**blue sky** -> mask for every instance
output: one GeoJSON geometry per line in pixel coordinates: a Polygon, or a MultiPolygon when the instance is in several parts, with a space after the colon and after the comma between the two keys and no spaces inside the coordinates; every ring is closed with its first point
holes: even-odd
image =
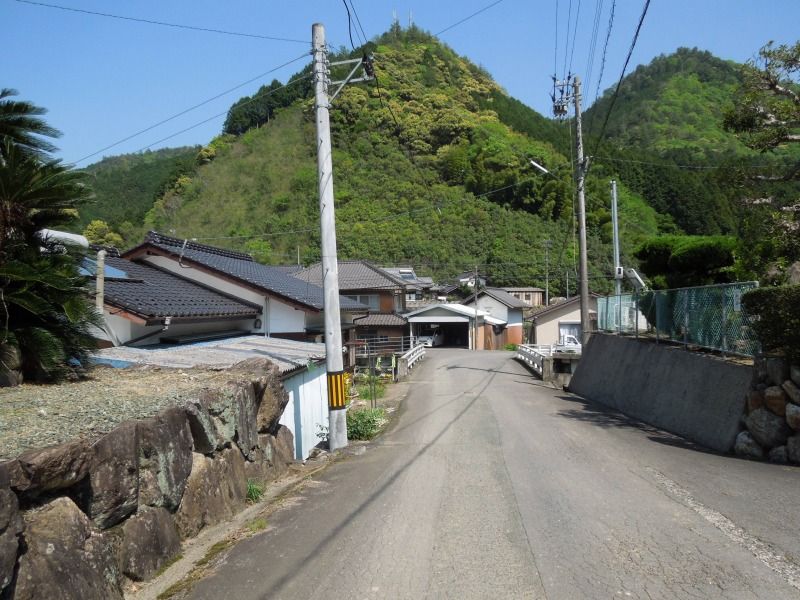
{"type": "MultiPolygon", "coordinates": [[[[160,1],[42,0],[50,4],[145,19],[291,39],[299,42],[276,41],[185,30],[71,12],[8,0],[0,0],[0,17],[4,32],[4,53],[0,74],[0,86],[18,89],[21,97],[48,109],[48,122],[62,131],[59,156],[71,163],[288,61],[301,57],[309,48],[312,22],[325,24],[330,42],[337,46],[348,43],[346,11],[341,0],[306,0],[295,2],[182,0],[160,1]]],[[[557,65],[560,72],[564,63],[568,8],[572,5],[571,38],[578,4],[580,8],[575,37],[572,69],[585,79],[589,68],[588,53],[596,8],[600,0],[505,0],[442,35],[443,42],[487,69],[509,93],[544,114],[549,114],[555,43],[558,35],[557,65]]],[[[766,41],[791,42],[798,40],[799,0],[652,0],[629,70],[682,46],[704,48],[723,58],[741,61],[751,58],[766,41]]],[[[135,138],[80,163],[86,165],[108,155],[159,147],[206,143],[221,130],[223,116],[162,143],[153,143],[224,111],[236,100],[274,78],[284,81],[302,67],[303,59],[135,138]]],[[[352,0],[369,38],[387,30],[395,12],[404,27],[411,16],[416,25],[435,33],[490,4],[493,0],[352,0]]],[[[616,83],[645,0],[618,0],[601,89],[616,83]]],[[[603,0],[592,80],[586,90],[587,100],[593,99],[611,1],[603,0]]]]}

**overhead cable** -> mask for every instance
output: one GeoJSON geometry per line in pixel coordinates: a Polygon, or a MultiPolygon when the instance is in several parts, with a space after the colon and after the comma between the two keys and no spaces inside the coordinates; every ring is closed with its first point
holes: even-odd
{"type": "Polygon", "coordinates": [[[264,77],[278,70],[302,59],[308,56],[309,52],[306,52],[296,58],[286,62],[222,92],[175,114],[121,139],[77,160],[72,164],[78,164],[86,160],[156,128],[190,112],[264,77]]]}
{"type": "Polygon", "coordinates": [[[593,155],[596,153],[601,143],[618,95],[629,63],[636,44],[646,15],[650,4],[650,0],[645,0],[643,8],[624,64],[616,87],[611,99],[610,105],[605,117],[600,133],[596,140],[593,155]]]}
{"type": "Polygon", "coordinates": [[[234,36],[286,42],[308,44],[308,40],[303,40],[231,31],[181,24],[165,22],[154,20],[106,13],[34,1],[32,0],[16,0],[16,2],[37,6],[90,15],[149,24],[196,31],[234,36]]]}

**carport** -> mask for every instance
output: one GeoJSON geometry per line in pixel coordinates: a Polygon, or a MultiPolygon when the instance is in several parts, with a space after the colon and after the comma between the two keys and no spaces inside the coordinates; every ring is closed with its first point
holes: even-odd
{"type": "MultiPolygon", "coordinates": [[[[475,348],[474,340],[475,321],[477,317],[479,331],[483,331],[486,325],[495,325],[504,324],[504,322],[490,317],[483,311],[477,311],[459,304],[434,304],[404,315],[409,323],[411,336],[423,335],[426,330],[432,327],[439,327],[444,332],[444,345],[454,347],[475,348]]],[[[477,348],[481,350],[484,346],[484,335],[478,335],[477,348]]]]}

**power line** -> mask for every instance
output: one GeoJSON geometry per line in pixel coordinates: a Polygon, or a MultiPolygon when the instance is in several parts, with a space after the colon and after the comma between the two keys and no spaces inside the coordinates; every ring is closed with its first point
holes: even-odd
{"type": "Polygon", "coordinates": [[[672,169],[694,170],[703,171],[719,170],[727,168],[738,169],[766,170],[781,166],[776,164],[746,165],[699,165],[667,163],[661,163],[649,161],[598,156],[592,156],[593,161],[602,162],[606,161],[620,163],[624,163],[639,164],[672,169]]]}
{"type": "MultiPolygon", "coordinates": [[[[219,113],[172,134],[149,144],[135,151],[137,153],[146,150],[155,145],[159,144],[200,126],[220,117],[228,114],[229,110],[219,113]]],[[[245,106],[255,101],[269,96],[288,87],[313,76],[313,73],[308,73],[290,81],[278,88],[272,89],[265,93],[255,95],[247,101],[239,105],[239,107],[245,106]]]]}
{"type": "Polygon", "coordinates": [[[273,68],[214,96],[143,129],[136,132],[102,148],[77,160],[72,164],[78,164],[86,160],[156,128],[190,112],[247,85],[264,77],[269,74],[300,60],[310,54],[307,51],[298,57],[273,68]]]}
{"type": "MultiPolygon", "coordinates": [[[[592,104],[595,105],[598,98],[604,73],[609,42],[613,27],[615,12],[616,0],[612,0],[612,3],[609,18],[604,46],[602,55],[600,73],[597,81],[594,99],[592,104]]],[[[595,118],[596,110],[593,110],[587,130],[590,134],[593,130],[593,125],[595,118]]]]}
{"type": "Polygon", "coordinates": [[[646,0],[636,28],[622,71],[612,98],[601,129],[600,134],[596,140],[594,154],[596,154],[603,137],[612,111],[615,103],[630,60],[636,44],[646,15],[650,4],[650,0],[646,0]]]}
{"type": "Polygon", "coordinates": [[[347,13],[348,25],[348,33],[351,46],[355,52],[355,45],[353,41],[352,32],[352,22],[350,9],[348,5],[346,0],[342,0],[345,7],[347,13]]]}
{"type": "Polygon", "coordinates": [[[604,4],[604,0],[596,0],[595,14],[593,20],[593,26],[590,41],[589,51],[586,69],[585,88],[588,89],[592,78],[594,67],[597,41],[599,32],[600,21],[604,4]]]}
{"type": "Polygon", "coordinates": [[[354,0],[349,0],[350,6],[361,34],[362,41],[366,46],[368,39],[365,33],[353,1],[354,0]]]}
{"type": "Polygon", "coordinates": [[[234,36],[287,42],[308,44],[308,40],[299,40],[295,39],[238,32],[173,23],[159,21],[155,20],[132,17],[99,12],[28,0],[16,0],[16,2],[37,6],[90,15],[149,24],[196,31],[234,36]]]}
{"type": "Polygon", "coordinates": [[[478,15],[503,2],[503,0],[497,0],[462,19],[451,25],[435,33],[434,36],[439,36],[444,33],[460,25],[478,15]]]}
{"type": "Polygon", "coordinates": [[[577,34],[577,30],[579,22],[579,18],[581,6],[581,0],[578,0],[572,38],[572,46],[570,54],[569,69],[568,73],[572,73],[572,67],[577,34]]]}

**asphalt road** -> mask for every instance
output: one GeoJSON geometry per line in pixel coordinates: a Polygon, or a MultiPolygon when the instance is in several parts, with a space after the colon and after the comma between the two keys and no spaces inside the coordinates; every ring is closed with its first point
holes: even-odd
{"type": "Polygon", "coordinates": [[[214,573],[194,587],[193,598],[279,599],[467,598],[653,598],[800,599],[800,470],[717,455],[560,391],[543,386],[508,353],[434,349],[413,376],[410,392],[392,429],[365,453],[332,466],[270,518],[270,529],[237,545],[214,573]]]}

